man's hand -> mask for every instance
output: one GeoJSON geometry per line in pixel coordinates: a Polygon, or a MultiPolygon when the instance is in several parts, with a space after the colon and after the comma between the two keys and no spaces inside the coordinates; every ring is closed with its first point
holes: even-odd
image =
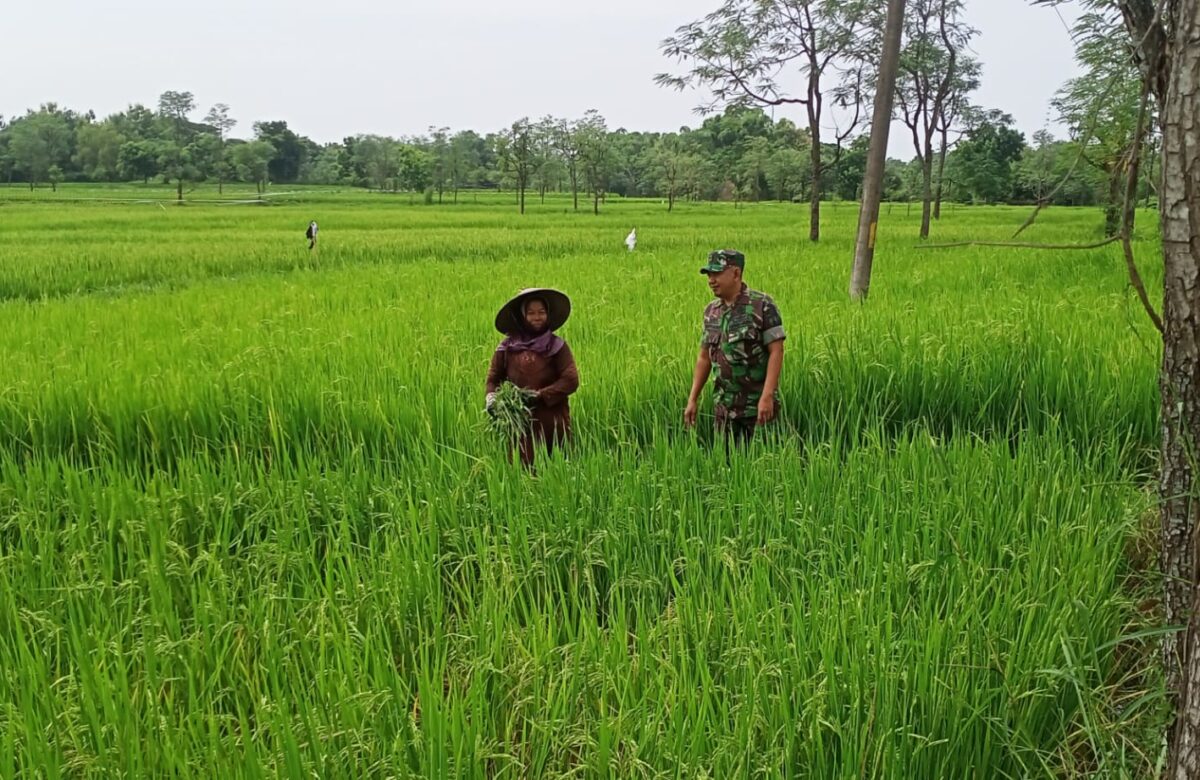
{"type": "Polygon", "coordinates": [[[764,395],[758,403],[756,425],[764,425],[771,422],[775,418],[776,412],[776,406],[774,396],[764,395]]]}
{"type": "Polygon", "coordinates": [[[684,423],[686,427],[691,427],[695,425],[698,409],[697,402],[690,398],[685,408],[683,415],[684,423]]]}

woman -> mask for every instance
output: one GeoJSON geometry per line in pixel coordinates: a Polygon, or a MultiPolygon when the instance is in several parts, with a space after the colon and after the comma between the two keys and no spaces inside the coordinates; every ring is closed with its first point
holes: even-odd
{"type": "Polygon", "coordinates": [[[570,415],[568,397],[578,388],[578,372],[570,348],[555,332],[569,317],[571,306],[568,297],[560,291],[547,288],[524,289],[505,304],[496,315],[495,326],[505,337],[492,357],[486,380],[487,405],[490,409],[496,391],[506,380],[523,389],[531,391],[531,429],[517,441],[521,462],[532,468],[536,445],[543,445],[550,451],[564,443],[570,437],[570,415]]]}

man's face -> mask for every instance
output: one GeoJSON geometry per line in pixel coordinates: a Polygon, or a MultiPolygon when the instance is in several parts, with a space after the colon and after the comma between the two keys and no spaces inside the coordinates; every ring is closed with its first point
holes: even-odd
{"type": "Polygon", "coordinates": [[[735,266],[730,266],[718,273],[707,273],[708,284],[715,297],[726,299],[733,297],[740,289],[741,283],[741,269],[735,266]]]}

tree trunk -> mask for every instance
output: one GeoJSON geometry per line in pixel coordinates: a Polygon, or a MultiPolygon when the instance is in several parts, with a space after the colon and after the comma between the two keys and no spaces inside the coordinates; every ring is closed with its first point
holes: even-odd
{"type": "Polygon", "coordinates": [[[933,164],[931,143],[927,140],[925,147],[925,153],[922,162],[922,212],[920,232],[920,239],[928,239],[931,223],[932,199],[932,170],[933,164]]]}
{"type": "Polygon", "coordinates": [[[1196,569],[1196,532],[1200,507],[1194,473],[1196,446],[1200,439],[1200,307],[1196,306],[1200,289],[1200,145],[1200,49],[1200,0],[1180,0],[1176,10],[1173,40],[1169,42],[1169,67],[1166,98],[1163,102],[1163,174],[1160,201],[1164,260],[1163,361],[1160,385],[1163,445],[1161,454],[1160,497],[1165,608],[1168,625],[1187,625],[1185,633],[1168,634],[1163,648],[1169,690],[1177,693],[1177,715],[1171,739],[1168,779],[1200,778],[1200,610],[1196,610],[1200,587],[1196,569]]]}
{"type": "Polygon", "coordinates": [[[810,120],[811,152],[811,161],[812,169],[810,203],[810,241],[815,242],[819,241],[820,233],[820,209],[823,173],[821,162],[820,133],[820,127],[819,122],[810,120]]]}
{"type": "Polygon", "coordinates": [[[1104,211],[1105,218],[1104,233],[1105,237],[1112,237],[1118,235],[1121,229],[1121,223],[1123,200],[1125,184],[1125,178],[1119,165],[1114,164],[1113,168],[1106,172],[1108,176],[1108,197],[1104,211]]]}
{"type": "Polygon", "coordinates": [[[883,50],[877,83],[867,164],[864,180],[854,260],[850,282],[849,293],[852,300],[865,300],[869,292],[880,200],[885,170],[888,138],[891,122],[894,92],[903,26],[905,0],[889,0],[883,50]]]}
{"type": "Polygon", "coordinates": [[[937,180],[933,216],[934,219],[940,221],[942,200],[944,190],[943,186],[945,165],[947,153],[947,132],[943,130],[941,136],[941,143],[939,152],[937,180]]]}
{"type": "Polygon", "coordinates": [[[183,189],[183,182],[181,177],[177,179],[177,201],[182,203],[183,189]]]}
{"type": "Polygon", "coordinates": [[[570,175],[572,190],[574,211],[578,212],[578,188],[577,173],[573,166],[569,174],[570,175]]]}
{"type": "Polygon", "coordinates": [[[598,216],[599,210],[600,196],[599,192],[594,195],[594,215],[598,216]]]}
{"type": "Polygon", "coordinates": [[[675,198],[674,189],[672,186],[668,191],[668,210],[669,214],[673,209],[673,206],[675,198]]]}

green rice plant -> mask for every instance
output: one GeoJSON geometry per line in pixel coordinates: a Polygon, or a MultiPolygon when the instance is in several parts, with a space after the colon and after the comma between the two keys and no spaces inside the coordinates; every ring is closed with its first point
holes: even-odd
{"type": "Polygon", "coordinates": [[[505,381],[500,386],[493,397],[488,409],[488,425],[491,431],[504,437],[506,441],[515,441],[530,431],[532,420],[530,405],[531,400],[535,395],[533,391],[518,387],[511,382],[505,381]]]}
{"type": "MultiPolygon", "coordinates": [[[[829,203],[819,247],[803,238],[804,209],[782,204],[679,204],[670,215],[655,202],[612,200],[598,219],[551,197],[520,218],[500,196],[439,209],[371,193],[297,193],[268,207],[195,203],[184,208],[0,194],[0,676],[0,776],[657,777],[1139,777],[1153,773],[1165,706],[1156,664],[1153,557],[1143,553],[1158,431],[1155,340],[1129,292],[1118,250],[1030,254],[978,247],[945,254],[911,247],[918,217],[884,205],[872,300],[864,307],[844,300],[856,209],[829,203]],[[734,458],[713,442],[708,393],[696,431],[680,424],[708,294],[696,269],[707,250],[724,244],[746,252],[749,283],[776,298],[787,332],[780,421],[734,458]],[[512,468],[477,406],[495,337],[490,315],[515,289],[536,284],[565,288],[576,308],[564,329],[583,379],[572,400],[572,456],[540,459],[537,481],[512,468]],[[313,214],[322,221],[320,254],[297,239],[313,214]],[[620,242],[636,220],[640,247],[631,256],[620,242]]],[[[935,226],[945,239],[1003,238],[1025,215],[1011,208],[956,208],[935,226]]],[[[1049,243],[1091,237],[1100,213],[1049,208],[1031,230],[1049,243]]],[[[138,197],[154,190],[60,187],[63,197],[138,197]]],[[[1149,229],[1137,248],[1151,287],[1158,288],[1149,229]]],[[[507,425],[524,424],[518,389],[505,386],[507,425]]]]}

